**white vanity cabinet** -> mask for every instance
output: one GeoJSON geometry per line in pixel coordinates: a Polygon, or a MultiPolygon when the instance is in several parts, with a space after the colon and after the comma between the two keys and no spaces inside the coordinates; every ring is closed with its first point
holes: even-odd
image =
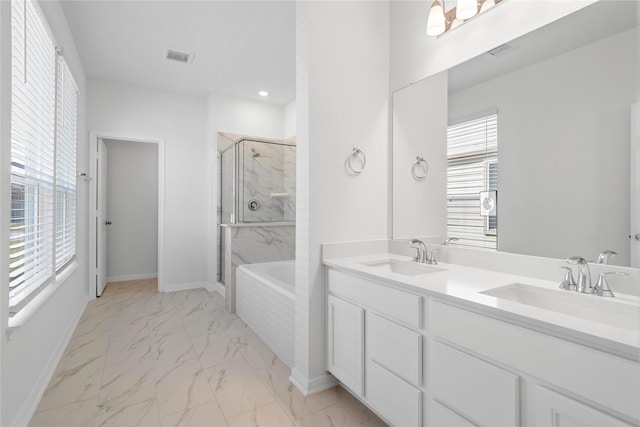
{"type": "Polygon", "coordinates": [[[394,426],[520,426],[527,427],[550,426],[640,426],[640,362],[626,353],[617,353],[574,334],[569,330],[547,329],[547,325],[452,297],[443,297],[436,293],[414,293],[385,282],[328,268],[328,370],[374,411],[394,426]]]}
{"type": "Polygon", "coordinates": [[[421,389],[423,374],[423,334],[418,330],[422,327],[423,297],[356,276],[329,269],[328,274],[328,370],[345,386],[367,403],[371,408],[392,424],[400,426],[422,426],[422,413],[423,393],[421,389]],[[364,336],[358,335],[364,330],[364,336]]]}

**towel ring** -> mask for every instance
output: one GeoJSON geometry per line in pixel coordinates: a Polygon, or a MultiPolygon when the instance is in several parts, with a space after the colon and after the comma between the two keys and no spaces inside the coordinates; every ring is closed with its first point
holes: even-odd
{"type": "Polygon", "coordinates": [[[350,156],[349,156],[347,164],[350,170],[355,174],[359,174],[363,171],[366,166],[366,156],[364,152],[360,149],[354,147],[350,156]],[[361,158],[361,164],[360,168],[354,167],[353,160],[361,158]]]}
{"type": "Polygon", "coordinates": [[[417,180],[420,181],[425,179],[427,175],[428,171],[428,164],[423,157],[417,156],[415,161],[411,169],[412,176],[417,180]]]}

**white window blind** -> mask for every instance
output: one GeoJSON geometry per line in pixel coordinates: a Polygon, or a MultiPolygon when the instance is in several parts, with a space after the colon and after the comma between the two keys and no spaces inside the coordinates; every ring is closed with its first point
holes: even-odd
{"type": "Polygon", "coordinates": [[[75,256],[76,228],[76,146],[77,124],[77,88],[70,71],[63,57],[59,56],[57,63],[57,87],[55,167],[56,173],[56,241],[55,248],[56,272],[65,267],[75,256]]]}
{"type": "Polygon", "coordinates": [[[55,279],[56,270],[65,265],[75,255],[75,205],[76,93],[75,84],[63,59],[57,60],[55,45],[37,3],[28,1],[12,1],[11,167],[11,194],[9,300],[10,315],[14,315],[55,279]]]}
{"type": "Polygon", "coordinates": [[[449,237],[456,237],[460,240],[454,244],[469,246],[496,249],[497,245],[497,216],[486,217],[480,214],[480,191],[497,190],[497,155],[498,151],[497,114],[491,114],[477,119],[469,120],[449,126],[447,133],[447,153],[448,157],[447,180],[447,231],[449,237]]]}

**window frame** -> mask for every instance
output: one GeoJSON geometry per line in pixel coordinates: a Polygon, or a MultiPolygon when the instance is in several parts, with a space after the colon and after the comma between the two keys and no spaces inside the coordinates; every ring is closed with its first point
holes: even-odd
{"type": "Polygon", "coordinates": [[[460,239],[450,244],[469,247],[497,250],[497,215],[491,217],[480,214],[480,192],[497,191],[498,139],[498,110],[494,109],[453,121],[447,127],[447,181],[446,185],[447,197],[447,236],[460,239]],[[494,178],[495,186],[491,185],[491,165],[496,165],[494,178]],[[472,185],[472,189],[466,189],[466,181],[472,185]],[[477,215],[474,213],[476,203],[478,207],[477,215]],[[470,231],[460,232],[461,227],[470,231]]]}
{"type": "Polygon", "coordinates": [[[69,268],[75,259],[77,244],[77,182],[76,178],[78,133],[78,86],[56,43],[44,14],[35,0],[13,1],[11,7],[11,54],[15,61],[11,68],[10,116],[11,122],[9,157],[11,166],[10,178],[11,198],[9,222],[9,298],[7,302],[9,327],[13,326],[29,312],[33,312],[53,289],[52,285],[61,283],[75,268],[69,268]],[[62,199],[64,203],[62,219],[66,226],[62,231],[66,240],[64,262],[57,263],[58,251],[59,180],[64,182],[66,193],[62,199]],[[60,143],[59,129],[67,129],[65,152],[60,154],[60,163],[56,158],[60,143]],[[52,127],[43,134],[27,132],[38,122],[45,122],[52,127]],[[40,169],[31,170],[35,155],[49,172],[48,178],[43,180],[40,169]],[[43,80],[44,87],[36,86],[41,80],[28,81],[31,66],[43,80]],[[24,225],[22,235],[11,231],[21,220],[24,225]],[[28,236],[27,218],[33,222],[31,230],[34,234],[28,236]],[[58,177],[58,166],[65,166],[65,175],[58,177]],[[12,278],[10,274],[19,269],[23,270],[12,278]],[[66,102],[67,94],[73,99],[70,105],[66,102]],[[72,114],[73,121],[61,114],[72,114]],[[20,110],[20,105],[34,108],[20,110]],[[11,258],[21,248],[22,254],[11,258]],[[39,268],[34,277],[32,268],[39,268]],[[73,111],[62,112],[69,106],[73,111]],[[71,153],[71,159],[63,158],[71,153]],[[52,95],[52,103],[47,102],[52,95]],[[44,62],[34,61],[42,58],[44,62]],[[28,94],[38,95],[30,98],[28,94]]]}

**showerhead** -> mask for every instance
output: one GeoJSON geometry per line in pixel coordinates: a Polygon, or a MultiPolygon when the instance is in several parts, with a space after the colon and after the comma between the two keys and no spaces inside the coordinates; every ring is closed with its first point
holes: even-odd
{"type": "Polygon", "coordinates": [[[261,154],[257,152],[254,148],[251,149],[252,157],[257,158],[255,157],[260,157],[261,154]]]}

